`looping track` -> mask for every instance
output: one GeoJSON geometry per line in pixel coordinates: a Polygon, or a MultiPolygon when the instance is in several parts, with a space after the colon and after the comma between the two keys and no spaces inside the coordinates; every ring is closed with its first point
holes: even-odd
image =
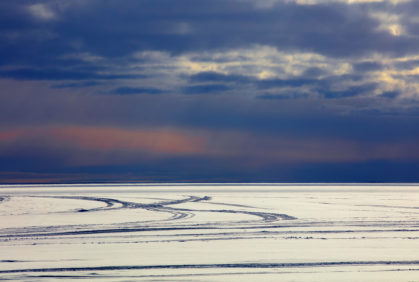
{"type": "Polygon", "coordinates": [[[48,281],[52,279],[120,280],[173,281],[367,281],[416,281],[419,265],[417,253],[419,238],[419,213],[417,207],[419,189],[410,188],[406,195],[399,192],[400,187],[387,188],[388,193],[370,186],[355,193],[346,187],[346,192],[309,187],[291,187],[287,193],[276,187],[269,189],[261,187],[192,187],[181,186],[169,188],[129,187],[122,193],[119,188],[93,187],[80,187],[69,192],[63,188],[44,189],[39,192],[26,188],[15,193],[5,193],[0,188],[0,279],[23,281],[48,281]]]}

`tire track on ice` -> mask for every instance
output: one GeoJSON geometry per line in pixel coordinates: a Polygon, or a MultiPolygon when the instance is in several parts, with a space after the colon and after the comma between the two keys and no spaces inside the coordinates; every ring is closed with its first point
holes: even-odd
{"type": "Polygon", "coordinates": [[[291,268],[305,268],[322,267],[345,266],[359,266],[392,265],[419,265],[419,260],[410,260],[408,261],[340,261],[318,262],[284,263],[237,263],[215,264],[203,264],[159,265],[134,265],[112,266],[79,267],[42,268],[19,269],[5,270],[0,270],[0,274],[13,273],[38,272],[65,272],[88,271],[104,271],[127,270],[140,270],[163,269],[210,269],[231,268],[260,269],[291,268]]]}

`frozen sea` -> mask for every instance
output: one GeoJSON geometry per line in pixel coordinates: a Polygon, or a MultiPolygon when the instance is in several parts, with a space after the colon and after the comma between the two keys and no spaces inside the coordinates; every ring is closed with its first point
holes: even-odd
{"type": "Polygon", "coordinates": [[[66,281],[72,279],[94,281],[352,281],[419,281],[419,185],[381,185],[227,184],[129,184],[121,185],[0,185],[0,280],[25,281],[66,281]]]}

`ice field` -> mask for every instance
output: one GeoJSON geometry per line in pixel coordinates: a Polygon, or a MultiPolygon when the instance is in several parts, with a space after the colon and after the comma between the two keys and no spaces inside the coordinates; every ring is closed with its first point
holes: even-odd
{"type": "Polygon", "coordinates": [[[101,281],[326,281],[419,281],[419,185],[366,185],[216,184],[153,184],[106,185],[0,185],[0,280],[31,281],[46,281],[71,279],[101,281]]]}

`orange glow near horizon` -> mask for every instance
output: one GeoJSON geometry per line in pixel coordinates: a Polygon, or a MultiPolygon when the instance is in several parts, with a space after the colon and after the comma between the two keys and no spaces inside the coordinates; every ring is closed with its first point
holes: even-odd
{"type": "Polygon", "coordinates": [[[189,133],[186,131],[174,129],[126,129],[107,127],[67,126],[60,127],[51,127],[25,128],[0,131],[0,142],[4,144],[11,144],[15,142],[24,140],[32,142],[35,140],[41,140],[43,144],[48,144],[52,141],[61,145],[83,149],[99,151],[112,151],[116,150],[125,151],[142,151],[150,153],[172,155],[182,155],[199,154],[204,152],[206,147],[206,142],[205,138],[189,133]]]}
{"type": "Polygon", "coordinates": [[[204,139],[197,136],[193,136],[179,130],[167,130],[163,129],[153,130],[145,130],[141,129],[137,130],[103,127],[88,127],[67,126],[60,128],[54,128],[49,131],[53,138],[76,145],[83,148],[101,150],[116,150],[120,149],[127,150],[142,150],[155,153],[172,154],[195,154],[202,153],[205,149],[206,143],[204,139]]]}
{"type": "Polygon", "coordinates": [[[297,137],[290,137],[255,135],[238,131],[211,131],[173,128],[139,129],[132,129],[109,127],[65,125],[67,126],[24,128],[0,131],[0,154],[6,154],[10,148],[18,151],[23,148],[32,147],[34,152],[45,150],[45,154],[60,156],[66,164],[77,165],[117,164],[135,163],[140,160],[148,160],[181,156],[211,157],[220,159],[245,160],[245,166],[262,166],[273,163],[312,163],[321,162],[325,163],[366,161],[373,160],[410,160],[419,158],[415,150],[416,143],[409,141],[402,143],[385,143],[377,144],[348,139],[316,138],[301,140],[297,137]]]}

